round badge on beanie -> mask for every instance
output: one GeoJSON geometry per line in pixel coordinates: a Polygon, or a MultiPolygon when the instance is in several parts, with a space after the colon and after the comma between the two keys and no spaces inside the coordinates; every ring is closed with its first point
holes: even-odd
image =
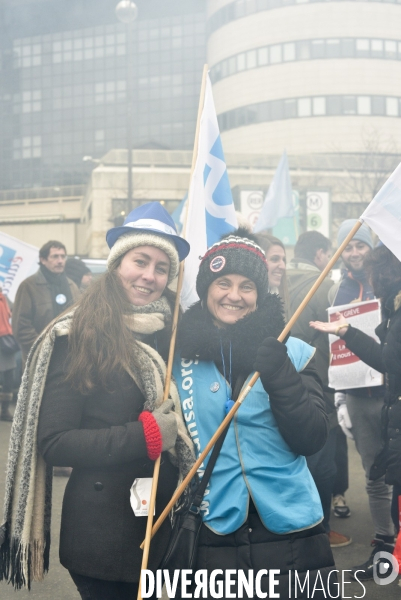
{"type": "Polygon", "coordinates": [[[169,283],[178,275],[179,262],[185,259],[190,249],[188,242],[177,234],[174,222],[167,210],[158,202],[151,202],[140,206],[130,212],[127,216],[122,226],[110,229],[106,235],[106,240],[110,250],[107,262],[109,270],[117,260],[131,249],[140,246],[149,245],[157,247],[166,253],[170,260],[169,283]]]}
{"type": "Polygon", "coordinates": [[[208,288],[214,280],[225,275],[234,274],[241,275],[253,281],[257,287],[258,297],[261,301],[268,295],[268,270],[264,252],[261,247],[252,240],[244,237],[236,236],[234,233],[211,246],[202,259],[200,265],[196,283],[197,292],[200,299],[204,299],[207,295],[208,288]]]}

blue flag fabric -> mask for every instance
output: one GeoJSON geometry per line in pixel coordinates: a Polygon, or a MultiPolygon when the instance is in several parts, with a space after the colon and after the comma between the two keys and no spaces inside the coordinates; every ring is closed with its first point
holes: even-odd
{"type": "Polygon", "coordinates": [[[171,216],[175,224],[177,229],[177,233],[180,234],[182,230],[183,226],[185,211],[184,209],[188,196],[186,193],[184,197],[174,211],[172,212],[171,216]]]}
{"type": "Polygon", "coordinates": [[[292,195],[292,189],[287,156],[286,151],[284,151],[269,188],[257,222],[254,227],[253,232],[257,233],[266,229],[272,229],[277,224],[278,220],[284,217],[294,217],[294,209],[292,195]]]}
{"type": "Polygon", "coordinates": [[[195,284],[200,262],[200,258],[212,244],[220,240],[222,236],[235,230],[238,226],[222,145],[213,98],[209,75],[206,82],[205,99],[200,122],[200,128],[195,169],[190,183],[189,196],[188,219],[185,236],[191,245],[191,251],[185,262],[184,280],[181,298],[181,303],[184,310],[198,299],[195,284]]]}

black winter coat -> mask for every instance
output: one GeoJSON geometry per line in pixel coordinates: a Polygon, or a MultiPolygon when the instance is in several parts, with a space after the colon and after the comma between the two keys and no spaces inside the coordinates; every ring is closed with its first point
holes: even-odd
{"type": "MultiPolygon", "coordinates": [[[[298,318],[291,331],[291,335],[300,339],[316,348],[315,361],[316,367],[322,382],[327,413],[329,418],[330,428],[338,427],[337,413],[334,404],[334,391],[329,387],[328,376],[328,369],[330,362],[330,350],[328,336],[324,333],[312,329],[309,325],[309,321],[325,321],[327,317],[327,310],[329,306],[328,294],[333,284],[332,279],[326,278],[322,283],[298,318]]],[[[293,315],[321,273],[317,267],[306,259],[294,258],[288,265],[286,273],[289,290],[290,302],[290,314],[293,315]]]]}
{"type": "MultiPolygon", "coordinates": [[[[201,529],[198,558],[196,568],[211,571],[215,569],[253,570],[270,569],[280,569],[279,585],[275,590],[283,598],[294,597],[302,598],[311,597],[304,588],[303,594],[299,587],[295,596],[294,569],[298,572],[301,582],[309,569],[311,585],[310,594],[319,571],[326,592],[315,592],[315,599],[328,597],[328,588],[332,596],[336,595],[336,578],[334,573],[328,583],[328,573],[335,568],[334,561],[327,536],[321,524],[310,529],[286,535],[277,535],[267,530],[261,522],[251,499],[248,518],[242,527],[228,535],[217,535],[203,524],[201,529]],[[293,571],[290,583],[289,570],[293,571]]],[[[215,362],[221,373],[227,377],[231,344],[232,384],[239,379],[244,379],[255,370],[253,366],[257,350],[264,339],[270,336],[278,337],[284,327],[280,298],[270,294],[264,304],[251,314],[224,329],[216,329],[209,314],[198,302],[183,315],[178,332],[177,344],[182,357],[215,362]]],[[[294,452],[306,455],[313,454],[322,448],[327,438],[328,425],[321,383],[312,359],[301,374],[293,377],[293,365],[280,370],[269,393],[271,408],[282,436],[294,452]]],[[[268,577],[262,577],[262,590],[268,593],[268,577]]],[[[297,506],[297,498],[294,497],[294,511],[297,506]]]]}
{"type": "MultiPolygon", "coordinates": [[[[135,383],[127,374],[119,375],[112,383],[114,391],[99,390],[84,397],[65,382],[68,365],[68,337],[57,337],[50,364],[40,412],[38,432],[38,446],[47,463],[56,466],[71,466],[73,470],[66,487],[63,503],[60,542],[60,560],[64,567],[76,573],[105,580],[131,582],[139,581],[142,552],[139,547],[145,535],[146,517],[136,517],[130,505],[130,488],[136,477],[152,477],[154,462],[148,459],[142,424],[137,420],[146,400],[135,383]]],[[[156,516],[160,513],[171,498],[177,483],[177,469],[170,463],[167,453],[163,453],[156,503],[156,516]]],[[[165,551],[171,529],[167,518],[151,545],[149,569],[157,568],[165,551]]]]}
{"type": "Polygon", "coordinates": [[[385,375],[386,392],[382,415],[382,428],[384,448],[376,458],[370,473],[370,479],[377,479],[385,474],[386,483],[401,486],[401,291],[387,299],[383,306],[384,321],[374,330],[380,341],[380,345],[372,338],[356,328],[350,327],[342,338],[349,349],[368,365],[385,375]]]}

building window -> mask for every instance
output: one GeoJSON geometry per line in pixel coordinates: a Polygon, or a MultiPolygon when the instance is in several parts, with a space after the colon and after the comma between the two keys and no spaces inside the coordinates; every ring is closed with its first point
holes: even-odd
{"type": "Polygon", "coordinates": [[[310,59],[310,44],[309,40],[305,41],[301,41],[297,42],[297,59],[300,60],[306,60],[310,59]]]}
{"type": "Polygon", "coordinates": [[[359,96],[357,99],[357,111],[359,115],[370,115],[371,113],[371,98],[368,96],[359,96]]]}
{"type": "Polygon", "coordinates": [[[293,61],[297,58],[296,57],[295,43],[287,43],[283,44],[283,60],[286,61],[293,61]]]}
{"type": "MultiPolygon", "coordinates": [[[[303,4],[311,2],[326,2],[335,0],[235,0],[223,6],[210,17],[207,24],[207,31],[209,35],[229,23],[244,16],[254,14],[263,11],[271,10],[291,5],[303,4]]],[[[362,2],[372,1],[396,4],[400,4],[401,0],[362,0],[362,2]]]]}
{"type": "Polygon", "coordinates": [[[372,114],[380,116],[380,115],[384,115],[386,114],[385,109],[385,98],[382,96],[373,96],[372,99],[372,114]]]}
{"type": "Polygon", "coordinates": [[[341,51],[340,40],[338,39],[328,39],[327,42],[326,46],[327,56],[329,58],[337,58],[341,56],[341,51]]]}
{"type": "Polygon", "coordinates": [[[294,98],[289,100],[285,100],[284,103],[284,110],[285,118],[296,118],[297,116],[297,102],[294,98]]]}
{"type": "Polygon", "coordinates": [[[103,150],[105,143],[105,130],[101,129],[102,130],[95,130],[94,135],[95,146],[95,150],[99,151],[103,150]]]}
{"type": "Polygon", "coordinates": [[[326,98],[324,97],[314,97],[313,100],[313,114],[314,116],[318,116],[325,115],[326,113],[326,98]]]}
{"type": "Polygon", "coordinates": [[[370,43],[369,39],[357,39],[356,42],[356,56],[359,57],[369,57],[370,55],[370,43]]]}
{"type": "Polygon", "coordinates": [[[237,67],[238,71],[241,71],[246,69],[246,57],[245,53],[240,53],[237,57],[237,67]]]}
{"type": "Polygon", "coordinates": [[[381,115],[391,117],[401,117],[401,98],[374,96],[348,96],[334,95],[329,96],[281,99],[264,102],[231,110],[218,116],[221,131],[227,130],[253,123],[279,120],[293,118],[317,117],[326,115],[330,116],[351,115],[381,115]]]}
{"type": "Polygon", "coordinates": [[[269,61],[268,49],[267,47],[263,47],[258,49],[258,64],[259,66],[263,66],[267,65],[269,61]]]}
{"type": "Polygon", "coordinates": [[[41,136],[37,136],[29,137],[28,136],[13,140],[13,158],[16,160],[20,159],[39,158],[41,157],[41,136]]]}
{"type": "Polygon", "coordinates": [[[257,65],[256,54],[256,50],[252,50],[247,52],[247,69],[252,69],[256,67],[257,65]]]}
{"type": "Polygon", "coordinates": [[[395,41],[387,40],[385,42],[385,54],[386,58],[395,59],[397,58],[397,44],[395,41]]]}
{"type": "Polygon", "coordinates": [[[280,44],[276,44],[278,45],[274,45],[270,46],[270,63],[272,64],[281,63],[282,61],[282,45],[280,44]]]}
{"type": "Polygon", "coordinates": [[[215,82],[244,70],[296,60],[326,59],[341,58],[376,58],[401,60],[401,41],[389,40],[342,38],[329,39],[303,40],[265,46],[229,57],[214,65],[211,69],[211,80],[215,82]]]}
{"type": "Polygon", "coordinates": [[[354,96],[344,96],[343,99],[343,114],[347,114],[349,115],[356,114],[356,97],[354,96]]]}
{"type": "Polygon", "coordinates": [[[35,90],[33,91],[29,91],[23,92],[22,97],[22,112],[25,113],[33,112],[37,112],[41,110],[41,90],[35,90]]]}
{"type": "Polygon", "coordinates": [[[325,47],[325,40],[312,40],[311,50],[312,56],[312,58],[324,58],[326,54],[325,47]]]}
{"type": "Polygon", "coordinates": [[[398,117],[398,100],[397,98],[387,97],[386,100],[386,115],[389,116],[398,117]]]}
{"type": "Polygon", "coordinates": [[[125,100],[126,96],[126,81],[111,81],[105,82],[96,83],[94,91],[95,93],[95,104],[111,103],[117,101],[121,101],[125,100]]]}
{"type": "Polygon", "coordinates": [[[381,40],[376,40],[374,38],[371,42],[371,56],[374,58],[382,58],[383,56],[383,41],[381,40]]]}
{"type": "Polygon", "coordinates": [[[28,44],[21,41],[15,40],[13,49],[14,55],[14,68],[21,68],[37,66],[41,65],[41,57],[42,49],[41,44],[28,44]]]}
{"type": "Polygon", "coordinates": [[[311,98],[301,98],[299,99],[298,100],[298,116],[301,117],[307,117],[311,116],[311,98]]]}
{"type": "Polygon", "coordinates": [[[90,60],[96,58],[100,58],[117,55],[118,56],[126,54],[126,37],[124,33],[118,34],[97,35],[96,37],[89,36],[84,38],[79,38],[72,40],[55,41],[52,45],[53,59],[53,64],[75,61],[90,60]]]}

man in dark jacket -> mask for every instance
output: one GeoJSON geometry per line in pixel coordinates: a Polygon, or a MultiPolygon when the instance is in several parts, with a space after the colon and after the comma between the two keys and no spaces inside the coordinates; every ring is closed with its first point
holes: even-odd
{"type": "Polygon", "coordinates": [[[60,242],[51,239],[39,249],[40,268],[38,272],[24,280],[18,288],[13,309],[12,321],[13,333],[20,345],[22,352],[23,362],[25,362],[31,346],[41,332],[54,318],[80,297],[79,291],[75,283],[66,277],[64,272],[66,260],[66,247],[60,242]]]}
{"type": "MultiPolygon", "coordinates": [[[[328,370],[330,359],[329,345],[327,335],[310,328],[309,321],[327,321],[327,310],[329,306],[328,293],[333,284],[331,278],[326,278],[303,311],[292,329],[292,335],[303,340],[316,348],[315,363],[323,386],[326,411],[329,417],[330,433],[325,446],[317,453],[307,458],[308,465],[316,484],[322,504],[324,515],[324,525],[332,547],[338,547],[347,545],[351,543],[351,539],[330,529],[330,517],[333,483],[336,471],[335,459],[337,416],[334,404],[334,393],[328,386],[328,370]]],[[[315,231],[309,231],[300,235],[294,249],[294,257],[290,262],[287,269],[287,279],[289,287],[290,305],[290,312],[293,314],[330,260],[332,253],[331,241],[320,233],[315,231]]]]}
{"type": "Polygon", "coordinates": [[[77,286],[81,293],[85,291],[92,281],[93,276],[91,271],[86,265],[83,261],[77,258],[68,258],[66,262],[65,268],[65,272],[68,278],[72,280],[77,286]]]}
{"type": "MultiPolygon", "coordinates": [[[[377,548],[381,545],[392,543],[394,538],[394,529],[390,515],[392,493],[391,486],[386,484],[383,476],[373,481],[368,478],[376,455],[381,450],[381,413],[384,401],[384,386],[369,387],[346,390],[337,396],[335,401],[338,410],[342,412],[344,420],[350,426],[357,450],[361,457],[366,479],[366,488],[368,495],[371,515],[375,530],[374,542],[377,548]]],[[[374,292],[364,265],[364,260],[373,246],[370,230],[364,223],[342,253],[342,257],[345,267],[341,282],[333,287],[329,294],[332,299],[333,305],[340,305],[374,299],[374,292]]],[[[358,570],[357,579],[371,579],[373,575],[372,563],[374,553],[365,563],[353,568],[354,572],[358,570]]],[[[341,244],[356,222],[355,218],[343,222],[338,233],[338,244],[341,244]]]]}

